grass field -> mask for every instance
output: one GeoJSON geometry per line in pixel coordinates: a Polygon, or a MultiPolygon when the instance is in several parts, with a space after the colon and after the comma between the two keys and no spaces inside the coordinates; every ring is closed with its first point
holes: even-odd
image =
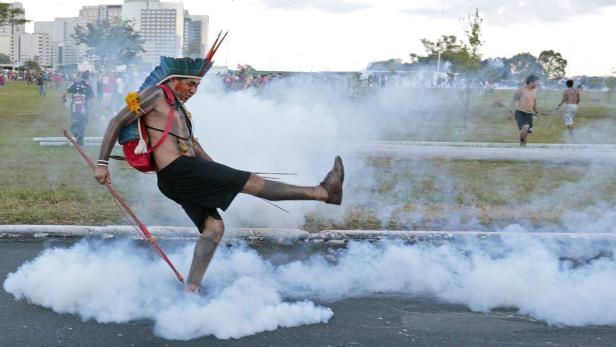
{"type": "Polygon", "coordinates": [[[103,189],[97,189],[93,185],[92,175],[73,149],[69,148],[42,148],[31,139],[36,136],[62,136],[62,129],[68,127],[68,111],[61,101],[61,92],[48,90],[46,96],[39,96],[35,86],[29,86],[21,82],[17,82],[0,89],[0,118],[2,125],[0,132],[0,156],[2,163],[0,170],[2,181],[0,188],[0,223],[11,224],[17,223],[34,224],[98,224],[118,221],[119,215],[114,203],[103,189]]]}
{"type": "MultiPolygon", "coordinates": [[[[348,182],[347,189],[365,192],[363,199],[348,207],[343,221],[324,218],[318,212],[307,215],[304,227],[309,230],[328,228],[371,228],[416,229],[500,226],[515,222],[532,225],[560,225],[564,212],[583,210],[598,204],[615,205],[616,177],[613,166],[561,165],[530,163],[447,161],[413,162],[378,159],[370,162],[377,185],[368,187],[348,182]]],[[[92,224],[123,223],[122,215],[104,188],[96,185],[88,168],[72,148],[44,148],[31,140],[36,136],[61,136],[61,129],[68,126],[68,111],[60,100],[61,92],[50,90],[46,96],[39,96],[35,87],[17,82],[0,89],[0,157],[2,161],[0,168],[0,224],[92,224]]],[[[494,91],[473,97],[471,115],[464,121],[463,111],[453,117],[447,128],[419,138],[402,130],[388,137],[392,139],[457,140],[500,142],[514,142],[516,133],[513,124],[505,120],[503,108],[492,107],[495,102],[507,102],[514,91],[494,91]]],[[[616,142],[611,135],[616,128],[616,108],[606,93],[585,93],[577,122],[583,142],[616,142]]],[[[550,116],[538,121],[531,142],[569,142],[560,117],[550,116]]],[[[118,170],[113,183],[131,199],[137,192],[137,183],[144,178],[129,170],[118,170]]],[[[542,91],[540,95],[545,105],[557,105],[559,93],[542,91]]],[[[101,135],[103,127],[92,120],[88,128],[88,135],[101,135]]],[[[96,149],[90,149],[90,156],[97,157],[96,149]]]]}

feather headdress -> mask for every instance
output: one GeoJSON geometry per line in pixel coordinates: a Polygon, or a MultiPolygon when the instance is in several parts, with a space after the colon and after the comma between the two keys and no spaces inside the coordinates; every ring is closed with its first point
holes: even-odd
{"type": "Polygon", "coordinates": [[[193,78],[202,78],[209,70],[213,64],[213,57],[227,35],[228,31],[221,37],[222,32],[219,32],[218,36],[205,57],[195,59],[186,57],[182,58],[177,58],[161,56],[159,66],[156,67],[146,79],[139,89],[141,91],[152,86],[162,84],[167,80],[174,77],[193,78]]]}

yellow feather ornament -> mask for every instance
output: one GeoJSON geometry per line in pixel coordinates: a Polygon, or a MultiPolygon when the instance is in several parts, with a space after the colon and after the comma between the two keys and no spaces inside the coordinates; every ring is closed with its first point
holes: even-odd
{"type": "Polygon", "coordinates": [[[139,96],[137,92],[131,92],[126,95],[125,99],[127,106],[128,109],[132,112],[138,115],[140,115],[144,112],[140,104],[139,96]]]}

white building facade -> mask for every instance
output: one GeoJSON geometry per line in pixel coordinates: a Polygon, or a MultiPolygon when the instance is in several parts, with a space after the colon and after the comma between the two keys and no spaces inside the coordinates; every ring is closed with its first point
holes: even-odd
{"type": "Polygon", "coordinates": [[[205,15],[189,15],[187,12],[184,19],[184,32],[183,51],[183,55],[194,58],[202,57],[203,58],[207,52],[208,48],[209,22],[209,16],[205,15]]]}
{"type": "Polygon", "coordinates": [[[51,67],[54,61],[52,41],[51,35],[44,33],[36,33],[32,34],[28,33],[24,33],[19,36],[19,45],[20,49],[19,54],[19,61],[23,63],[30,60],[36,62],[43,67],[51,67]]]}
{"type": "Polygon", "coordinates": [[[122,18],[133,22],[135,30],[141,34],[145,41],[143,47],[146,52],[142,54],[143,62],[149,64],[158,64],[161,55],[176,57],[185,55],[193,57],[203,57],[207,49],[207,43],[209,23],[209,16],[188,15],[184,9],[181,1],[138,0],[124,0],[122,18]]]}
{"type": "Polygon", "coordinates": [[[79,18],[80,18],[87,23],[106,22],[114,22],[122,19],[122,5],[99,5],[97,6],[84,6],[80,9],[79,14],[79,18]]]}

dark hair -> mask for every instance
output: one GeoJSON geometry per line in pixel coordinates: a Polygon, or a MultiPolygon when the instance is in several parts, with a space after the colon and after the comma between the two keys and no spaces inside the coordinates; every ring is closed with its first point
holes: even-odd
{"type": "Polygon", "coordinates": [[[81,78],[85,80],[88,80],[90,76],[90,75],[89,71],[85,71],[81,73],[81,78]]]}
{"type": "Polygon", "coordinates": [[[536,75],[533,74],[529,75],[526,79],[526,83],[527,85],[535,81],[538,81],[539,79],[536,75]]]}
{"type": "Polygon", "coordinates": [[[574,81],[570,79],[566,81],[566,86],[569,87],[573,87],[574,83],[574,81]]]}

